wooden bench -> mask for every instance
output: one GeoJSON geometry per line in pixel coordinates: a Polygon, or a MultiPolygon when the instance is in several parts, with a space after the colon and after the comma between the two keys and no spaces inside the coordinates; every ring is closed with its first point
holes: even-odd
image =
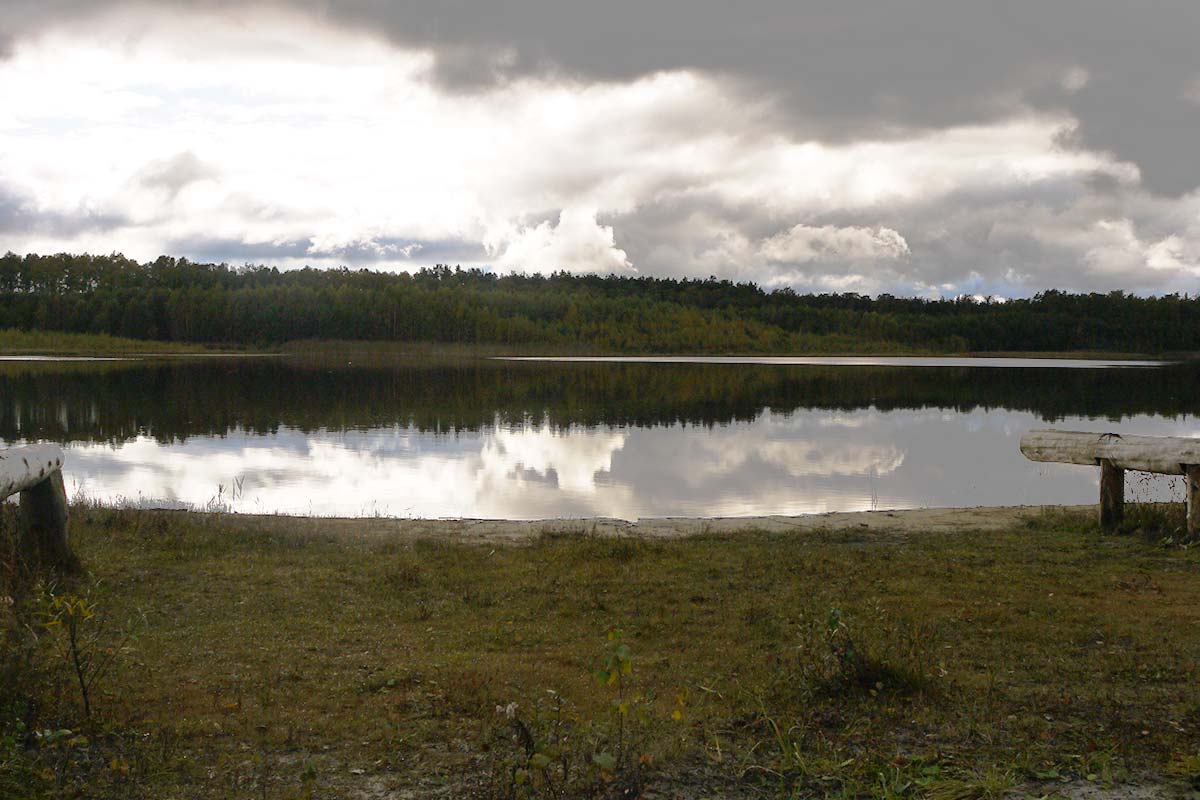
{"type": "Polygon", "coordinates": [[[63,570],[75,570],[78,562],[68,543],[68,509],[62,470],[64,459],[63,451],[55,445],[40,444],[0,451],[0,502],[17,493],[21,494],[19,512],[22,531],[22,551],[42,562],[63,570]]]}
{"type": "Polygon", "coordinates": [[[1100,525],[1107,529],[1114,528],[1122,520],[1124,501],[1124,470],[1186,476],[1187,530],[1189,538],[1196,539],[1200,528],[1200,438],[1136,436],[1111,433],[1076,432],[1044,429],[1031,431],[1021,438],[1020,449],[1027,458],[1034,461],[1100,466],[1100,525]]]}

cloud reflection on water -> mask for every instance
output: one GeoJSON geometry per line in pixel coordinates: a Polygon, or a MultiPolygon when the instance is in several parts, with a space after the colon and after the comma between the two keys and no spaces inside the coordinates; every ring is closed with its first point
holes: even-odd
{"type": "MultiPolygon", "coordinates": [[[[358,516],[365,515],[534,519],[556,517],[735,516],[918,507],[1095,502],[1097,478],[1092,469],[1027,462],[1016,449],[1020,434],[1045,423],[1033,414],[999,409],[958,412],[936,409],[884,411],[868,408],[857,411],[799,410],[787,414],[765,410],[749,421],[715,425],[677,424],[640,427],[491,424],[478,430],[439,434],[403,427],[305,433],[285,427],[264,436],[237,430],[225,436],[195,436],[181,442],[163,443],[142,435],[123,444],[73,443],[69,447],[67,474],[81,495],[98,501],[193,507],[215,506],[241,512],[358,516]]],[[[1137,415],[1119,423],[1068,417],[1056,427],[1137,432],[1154,435],[1192,435],[1195,419],[1137,415]]],[[[1159,495],[1171,492],[1169,481],[1157,482],[1159,495]]]]}

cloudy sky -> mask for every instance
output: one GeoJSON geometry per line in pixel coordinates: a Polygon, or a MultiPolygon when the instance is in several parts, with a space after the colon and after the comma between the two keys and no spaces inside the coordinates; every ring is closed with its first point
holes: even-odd
{"type": "Polygon", "coordinates": [[[1200,292],[1200,3],[1195,0],[923,0],[912,2],[786,0],[492,1],[339,0],[212,1],[0,0],[0,251],[122,253],[145,261],[164,253],[206,261],[408,269],[438,263],[486,266],[498,271],[569,271],[728,278],[816,291],[1026,295],[1045,289],[1200,292]]]}

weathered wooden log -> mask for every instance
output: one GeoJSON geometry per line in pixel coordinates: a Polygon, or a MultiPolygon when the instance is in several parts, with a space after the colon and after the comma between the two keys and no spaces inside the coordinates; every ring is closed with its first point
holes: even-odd
{"type": "Polygon", "coordinates": [[[1185,476],[1187,499],[1187,536],[1194,540],[1200,537],[1200,439],[1181,437],[1156,437],[1115,434],[1048,430],[1033,430],[1021,438],[1020,450],[1029,460],[1086,465],[1099,465],[1101,469],[1100,496],[1100,522],[1104,528],[1115,528],[1119,523],[1123,513],[1124,470],[1131,470],[1185,476]]]}
{"type": "Polygon", "coordinates": [[[78,570],[78,560],[68,544],[68,506],[61,469],[64,459],[62,449],[52,445],[34,445],[0,452],[0,501],[15,493],[20,493],[21,546],[24,553],[37,562],[64,571],[78,570]]]}
{"type": "Polygon", "coordinates": [[[1021,438],[1020,451],[1032,461],[1095,465],[1106,459],[1116,468],[1165,474],[1183,475],[1189,466],[1200,465],[1200,439],[1180,437],[1159,437],[1126,435],[1111,433],[1074,432],[1050,430],[1033,430],[1021,438]]]}
{"type": "Polygon", "coordinates": [[[33,445],[5,450],[0,450],[0,500],[27,489],[43,481],[52,473],[61,469],[64,458],[61,448],[54,445],[33,445]]]}

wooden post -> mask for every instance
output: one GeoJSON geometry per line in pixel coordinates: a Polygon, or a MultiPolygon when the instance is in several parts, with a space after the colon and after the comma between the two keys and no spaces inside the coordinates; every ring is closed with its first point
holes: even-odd
{"type": "Polygon", "coordinates": [[[24,550],[40,563],[65,572],[77,572],[80,565],[68,542],[68,506],[63,478],[60,470],[55,470],[44,480],[20,493],[20,513],[24,550]]]}
{"type": "Polygon", "coordinates": [[[1200,465],[1187,465],[1185,469],[1187,522],[1186,528],[1188,539],[1195,542],[1200,536],[1200,465]]]}
{"type": "Polygon", "coordinates": [[[1124,469],[1116,466],[1108,459],[1101,459],[1100,498],[1099,519],[1101,527],[1106,530],[1113,530],[1117,528],[1123,517],[1124,485],[1124,469]]]}
{"type": "Polygon", "coordinates": [[[41,444],[0,451],[0,502],[16,492],[20,494],[21,548],[32,562],[66,572],[77,572],[80,565],[68,542],[68,509],[65,488],[61,470],[65,454],[57,446],[41,444]]]}

